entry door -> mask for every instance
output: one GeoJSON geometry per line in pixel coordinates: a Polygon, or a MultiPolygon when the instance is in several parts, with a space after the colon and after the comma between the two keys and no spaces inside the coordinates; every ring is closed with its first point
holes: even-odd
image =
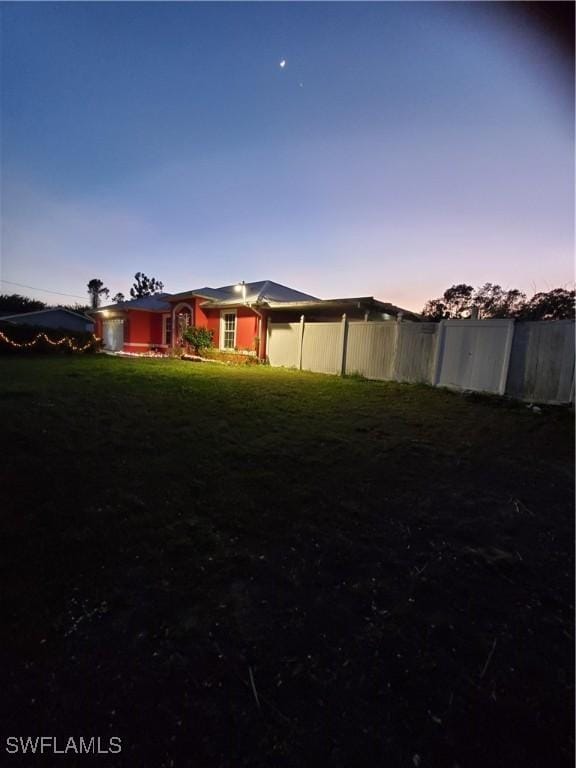
{"type": "Polygon", "coordinates": [[[111,351],[117,351],[122,350],[124,341],[124,323],[123,319],[113,319],[104,321],[103,326],[103,339],[105,348],[111,351]]]}

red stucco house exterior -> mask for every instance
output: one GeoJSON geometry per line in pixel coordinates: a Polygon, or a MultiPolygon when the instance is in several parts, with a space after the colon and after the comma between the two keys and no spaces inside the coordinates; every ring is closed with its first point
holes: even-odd
{"type": "Polygon", "coordinates": [[[269,321],[288,322],[296,320],[304,313],[308,320],[340,320],[344,311],[350,319],[380,319],[397,316],[402,311],[409,319],[420,319],[411,313],[369,297],[349,299],[323,300],[266,279],[258,282],[236,284],[215,288],[206,287],[174,294],[163,293],[102,307],[90,313],[96,323],[95,334],[103,339],[104,348],[110,351],[141,353],[154,350],[166,352],[170,347],[179,346],[186,327],[193,325],[212,329],[214,345],[219,349],[249,352],[265,360],[267,331],[269,321]]]}
{"type": "Polygon", "coordinates": [[[183,330],[187,327],[193,325],[212,329],[214,345],[219,348],[257,353],[261,358],[266,356],[265,343],[270,304],[290,302],[311,302],[318,301],[315,297],[271,281],[262,281],[224,286],[216,289],[207,287],[171,294],[163,293],[102,307],[92,313],[96,326],[96,334],[103,339],[104,348],[114,351],[141,352],[157,349],[161,351],[180,344],[183,330]]]}

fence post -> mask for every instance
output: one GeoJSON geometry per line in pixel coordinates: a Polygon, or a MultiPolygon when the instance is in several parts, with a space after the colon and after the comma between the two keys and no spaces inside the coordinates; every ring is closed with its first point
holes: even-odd
{"type": "Polygon", "coordinates": [[[347,336],[347,330],[348,328],[347,317],[345,313],[342,315],[341,334],[341,354],[340,375],[344,377],[346,370],[346,358],[347,336]]]}
{"type": "Polygon", "coordinates": [[[301,314],[300,320],[300,324],[298,342],[298,370],[302,370],[303,341],[305,324],[305,316],[301,314]]]}
{"type": "Polygon", "coordinates": [[[431,374],[431,382],[432,386],[437,386],[439,382],[442,364],[445,336],[445,321],[440,321],[437,327],[436,335],[437,335],[435,352],[433,366],[431,374]]]}
{"type": "Polygon", "coordinates": [[[399,381],[398,374],[398,354],[399,346],[400,326],[402,323],[403,313],[399,312],[396,318],[394,330],[394,338],[393,345],[394,343],[391,370],[390,372],[392,381],[399,381]]]}
{"type": "Polygon", "coordinates": [[[506,336],[504,351],[504,356],[499,383],[498,392],[501,396],[505,395],[508,374],[509,370],[513,340],[515,328],[515,322],[513,319],[508,321],[507,335],[506,336]]]}

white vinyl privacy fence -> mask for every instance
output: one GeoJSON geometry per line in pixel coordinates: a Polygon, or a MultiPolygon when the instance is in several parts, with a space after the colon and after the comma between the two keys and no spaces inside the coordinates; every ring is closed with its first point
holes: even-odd
{"type": "Polygon", "coordinates": [[[551,322],[528,322],[516,323],[515,328],[507,384],[506,393],[513,397],[530,401],[559,403],[574,402],[574,369],[575,347],[574,322],[569,320],[551,322]]]}
{"type": "Polygon", "coordinates": [[[441,323],[438,332],[438,359],[432,383],[446,387],[505,395],[506,382],[514,327],[513,320],[455,320],[441,323]]]}
{"type": "Polygon", "coordinates": [[[451,320],[438,323],[384,322],[348,322],[344,315],[341,322],[305,322],[303,317],[299,323],[268,323],[268,354],[271,365],[338,375],[357,374],[373,379],[430,384],[456,389],[506,395],[522,400],[560,404],[574,402],[574,368],[575,350],[573,321],[516,322],[512,320],[451,320]]]}

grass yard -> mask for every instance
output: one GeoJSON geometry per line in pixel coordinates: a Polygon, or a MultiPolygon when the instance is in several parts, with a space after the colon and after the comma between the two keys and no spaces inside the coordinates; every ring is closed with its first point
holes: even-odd
{"type": "MultiPolygon", "coordinates": [[[[259,367],[245,369],[177,361],[62,356],[0,358],[2,653],[2,735],[120,736],[123,753],[95,761],[102,765],[153,768],[356,766],[478,768],[573,765],[573,418],[567,410],[547,408],[537,415],[523,405],[414,386],[327,377],[259,367]]],[[[57,764],[86,765],[87,759],[68,755],[57,764]]],[[[25,765],[49,765],[37,756],[25,765]]]]}

